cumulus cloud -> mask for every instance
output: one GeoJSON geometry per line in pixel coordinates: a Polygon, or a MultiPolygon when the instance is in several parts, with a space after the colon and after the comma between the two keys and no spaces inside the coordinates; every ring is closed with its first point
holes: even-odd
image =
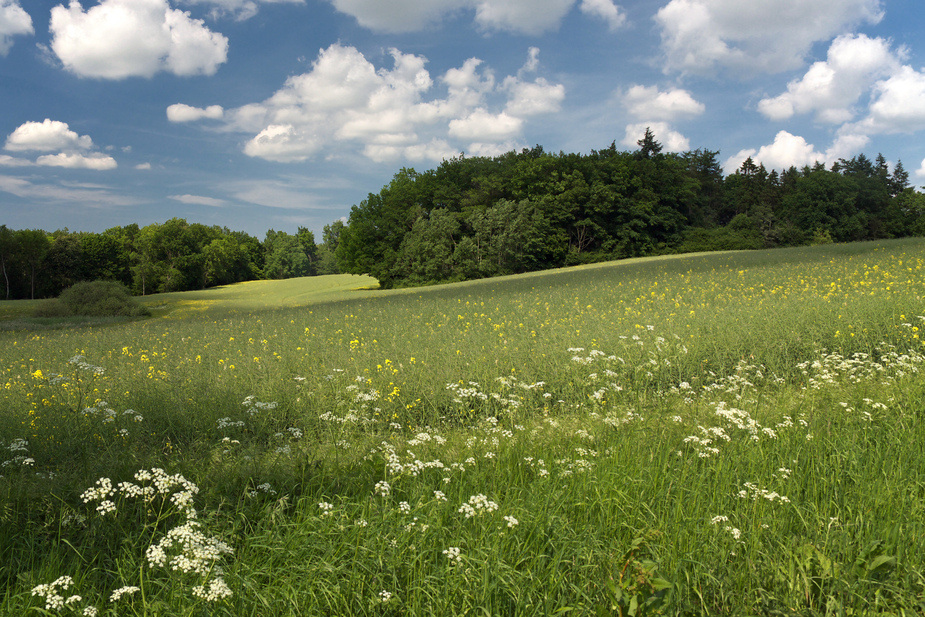
{"type": "Polygon", "coordinates": [[[0,0],[0,56],[7,55],[13,43],[13,37],[19,35],[30,35],[35,33],[30,15],[18,4],[18,0],[0,0]]]}
{"type": "Polygon", "coordinates": [[[831,146],[824,152],[818,151],[802,137],[782,130],[777,133],[773,142],[756,149],[744,149],[726,160],[724,167],[726,173],[733,173],[750,156],[756,164],[763,164],[768,169],[784,170],[793,166],[798,168],[820,162],[828,165],[842,158],[849,158],[859,153],[869,142],[869,138],[862,134],[845,134],[837,137],[831,146]]]}
{"type": "MultiPolygon", "coordinates": [[[[39,156],[35,161],[36,165],[76,169],[109,170],[117,167],[117,163],[112,157],[99,153],[87,152],[93,148],[92,139],[88,136],[82,136],[70,129],[67,123],[46,119],[42,122],[26,122],[15,129],[7,138],[4,149],[14,152],[56,152],[39,156]]],[[[23,160],[6,157],[6,165],[23,165],[23,160]]]]}
{"type": "Polygon", "coordinates": [[[922,163],[919,169],[915,171],[915,175],[918,177],[925,179],[925,159],[923,159],[922,163]]]}
{"type": "Polygon", "coordinates": [[[636,149],[638,140],[642,139],[648,127],[666,151],[681,152],[691,149],[689,140],[671,126],[670,122],[686,117],[696,116],[705,112],[705,106],[694,99],[692,95],[685,90],[674,88],[664,92],[654,86],[633,85],[621,97],[628,114],[636,120],[626,125],[626,132],[621,144],[631,149],[636,149]]]}
{"type": "MultiPolygon", "coordinates": [[[[538,50],[530,48],[526,62],[517,75],[496,80],[493,72],[475,57],[433,79],[425,67],[427,58],[390,49],[392,68],[377,68],[354,47],[335,44],[320,51],[309,72],[288,78],[282,88],[265,101],[223,111],[226,129],[254,134],[244,147],[245,154],[279,162],[298,162],[320,155],[331,156],[354,150],[377,162],[401,160],[438,161],[463,151],[488,150],[492,145],[517,142],[530,118],[558,110],[566,92],[563,86],[533,75],[538,66],[538,50]]],[[[185,108],[174,108],[175,113],[195,115],[185,108]]]]}
{"type": "MultiPolygon", "coordinates": [[[[374,30],[390,32],[405,32],[418,31],[444,18],[462,12],[473,13],[477,25],[486,30],[496,30],[535,35],[555,29],[575,4],[577,0],[400,0],[389,2],[378,0],[329,0],[338,11],[353,16],[361,26],[374,30]]],[[[604,19],[612,29],[622,26],[626,16],[612,0],[582,0],[580,8],[585,14],[604,19]]]]}
{"type": "Polygon", "coordinates": [[[166,111],[167,117],[169,121],[177,123],[197,121],[201,119],[222,119],[224,114],[223,108],[218,105],[212,105],[206,108],[199,108],[180,103],[169,106],[166,111]]]}
{"type": "Polygon", "coordinates": [[[666,71],[709,73],[722,68],[745,74],[765,72],[773,73],[800,67],[813,44],[843,33],[862,23],[877,23],[884,17],[880,0],[830,0],[826,2],[807,2],[803,0],[752,0],[746,3],[735,0],[672,0],[656,14],[655,21],[660,28],[666,71]]]}
{"type": "Polygon", "coordinates": [[[661,91],[655,86],[648,87],[640,85],[633,85],[626,93],[623,98],[624,104],[631,115],[637,118],[643,118],[655,121],[672,121],[684,116],[695,116],[704,113],[706,107],[701,103],[696,101],[688,91],[676,88],[666,91],[661,91]]]}
{"type": "Polygon", "coordinates": [[[829,48],[826,60],[814,63],[802,78],[790,82],[785,93],[772,98],[762,99],[758,105],[759,111],[772,120],[788,119],[794,115],[815,112],[819,121],[837,124],[846,122],[854,116],[853,106],[871,87],[877,79],[888,75],[900,69],[900,57],[891,51],[889,41],[879,38],[872,39],[862,34],[852,35],[843,35],[835,39],[829,48]]]}
{"type": "Polygon", "coordinates": [[[619,6],[615,4],[612,0],[582,0],[580,6],[580,10],[586,14],[602,18],[608,25],[611,30],[617,30],[625,24],[626,20],[626,16],[619,6]]]}
{"type": "Polygon", "coordinates": [[[88,149],[93,146],[90,136],[81,136],[69,128],[67,123],[46,119],[42,122],[26,122],[14,130],[8,137],[5,144],[5,150],[17,152],[28,151],[50,151],[70,149],[88,149]]]}
{"type": "Polygon", "coordinates": [[[208,29],[202,20],[192,19],[189,13],[170,8],[167,0],[105,0],[85,11],[78,0],[72,0],[66,9],[62,4],[51,10],[50,30],[52,35],[51,48],[66,69],[80,76],[107,79],[121,79],[134,76],[149,77],[162,71],[184,76],[215,73],[219,65],[227,61],[228,39],[208,29]]]}
{"type": "Polygon", "coordinates": [[[115,169],[117,165],[116,161],[110,156],[98,153],[87,154],[77,153],[59,153],[55,154],[43,155],[36,160],[36,164],[41,166],[60,167],[74,169],[85,169],[101,171],[115,169]]]}
{"type": "Polygon", "coordinates": [[[868,116],[855,125],[844,129],[866,133],[910,133],[925,129],[925,74],[907,65],[902,67],[887,79],[881,81],[874,85],[868,116]]]}
{"type": "Polygon", "coordinates": [[[673,129],[667,122],[641,122],[628,124],[621,144],[630,149],[638,149],[638,141],[643,139],[647,128],[651,131],[655,138],[662,146],[665,151],[674,152],[682,152],[690,150],[690,142],[686,137],[673,129]]]}
{"type": "Polygon", "coordinates": [[[471,142],[479,140],[496,141],[505,141],[519,134],[523,126],[523,120],[503,112],[495,114],[489,112],[484,109],[476,109],[465,117],[451,120],[449,124],[449,135],[471,142]]]}

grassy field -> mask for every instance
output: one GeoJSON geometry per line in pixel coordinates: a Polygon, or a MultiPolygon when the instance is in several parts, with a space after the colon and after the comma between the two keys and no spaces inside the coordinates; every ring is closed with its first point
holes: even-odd
{"type": "Polygon", "coordinates": [[[249,283],[219,289],[144,298],[155,316],[141,321],[87,325],[30,323],[20,302],[0,314],[18,325],[0,331],[0,615],[85,615],[910,615],[925,615],[925,346],[925,240],[913,240],[644,259],[428,288],[378,292],[373,279],[346,276],[249,283]]]}

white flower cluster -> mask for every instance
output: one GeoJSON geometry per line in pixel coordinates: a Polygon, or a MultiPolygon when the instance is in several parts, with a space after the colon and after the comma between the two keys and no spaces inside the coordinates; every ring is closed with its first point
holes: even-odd
{"type": "Polygon", "coordinates": [[[254,395],[248,395],[241,404],[245,407],[246,414],[247,412],[251,417],[261,411],[267,411],[275,409],[279,404],[276,402],[259,402],[254,395]]]}
{"type": "MultiPolygon", "coordinates": [[[[193,500],[200,488],[180,474],[169,474],[159,468],[137,471],[133,478],[139,483],[121,482],[114,486],[109,478],[101,478],[81,495],[83,502],[89,504],[97,502],[96,510],[103,515],[117,512],[114,498],[130,499],[139,498],[149,503],[159,496],[172,505],[175,512],[183,516],[184,521],[171,529],[155,544],[150,545],[146,550],[146,559],[149,567],[196,574],[203,578],[202,584],[192,589],[195,596],[211,601],[219,600],[232,595],[221,576],[212,576],[218,571],[217,562],[225,556],[233,553],[233,549],[224,542],[202,532],[193,500]]],[[[138,588],[128,586],[115,590],[110,598],[113,603],[126,594],[134,593],[138,588]]]]}
{"type": "Polygon", "coordinates": [[[192,592],[194,596],[201,598],[209,602],[214,602],[231,596],[232,592],[222,578],[217,577],[209,581],[207,585],[201,585],[193,587],[192,592]]]}
{"type": "Polygon", "coordinates": [[[780,494],[759,487],[755,484],[750,482],[744,482],[745,489],[738,491],[738,498],[751,498],[754,502],[760,497],[772,502],[777,501],[784,503],[790,503],[789,498],[780,494]]]}
{"type": "Polygon", "coordinates": [[[66,606],[82,600],[80,596],[71,596],[66,599],[58,592],[67,590],[73,583],[72,577],[63,575],[50,584],[42,584],[33,588],[31,592],[31,596],[39,596],[45,598],[45,609],[49,611],[56,611],[66,606]]]}
{"type": "Polygon", "coordinates": [[[467,503],[463,503],[458,510],[458,513],[464,514],[467,519],[481,514],[495,512],[498,508],[498,504],[490,500],[483,494],[479,494],[470,497],[467,503]]]}
{"type": "Polygon", "coordinates": [[[461,551],[459,547],[450,547],[442,551],[442,554],[446,555],[451,564],[456,564],[460,563],[462,559],[461,555],[461,551]]]}
{"type": "Polygon", "coordinates": [[[270,483],[262,483],[264,484],[257,485],[254,490],[251,491],[247,494],[251,497],[255,497],[262,492],[262,493],[275,495],[278,492],[274,489],[273,489],[270,483]]]}
{"type": "Polygon", "coordinates": [[[93,375],[101,375],[105,373],[105,369],[101,367],[92,365],[86,362],[86,358],[82,355],[76,355],[69,360],[69,364],[74,365],[77,369],[89,372],[93,375]]]}
{"type": "Polygon", "coordinates": [[[328,517],[333,516],[333,508],[334,508],[333,504],[326,502],[321,502],[317,504],[321,512],[321,517],[328,517]]]}
{"type": "Polygon", "coordinates": [[[132,595],[140,590],[140,588],[136,586],[124,586],[120,588],[113,591],[110,597],[109,601],[114,603],[120,600],[123,596],[127,596],[132,595]]]}
{"type": "Polygon", "coordinates": [[[2,462],[1,467],[11,467],[15,466],[24,467],[32,467],[35,463],[34,458],[27,456],[28,452],[28,441],[20,438],[16,438],[5,448],[10,452],[16,454],[13,458],[2,462]]]}
{"type": "Polygon", "coordinates": [[[212,572],[216,564],[224,555],[233,553],[232,549],[225,543],[200,531],[200,523],[195,520],[187,520],[186,522],[169,530],[165,536],[156,544],[149,546],[146,552],[146,558],[150,567],[168,568],[173,571],[178,571],[206,576],[212,572]]]}

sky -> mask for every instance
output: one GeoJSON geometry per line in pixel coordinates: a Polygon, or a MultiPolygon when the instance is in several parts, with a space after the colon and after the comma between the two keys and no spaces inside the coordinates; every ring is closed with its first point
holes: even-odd
{"type": "Polygon", "coordinates": [[[491,156],[540,144],[547,152],[588,152],[611,146],[631,151],[648,126],[666,151],[712,150],[729,174],[748,156],[774,170],[882,152],[892,166],[900,160],[916,187],[925,184],[925,7],[917,0],[368,0],[0,0],[0,222],[11,228],[100,232],[119,225],[161,223],[173,217],[243,231],[262,239],[269,228],[294,233],[300,225],[313,231],[320,242],[323,226],[348,215],[351,207],[382,188],[402,167],[425,171],[454,156],[491,156]]]}

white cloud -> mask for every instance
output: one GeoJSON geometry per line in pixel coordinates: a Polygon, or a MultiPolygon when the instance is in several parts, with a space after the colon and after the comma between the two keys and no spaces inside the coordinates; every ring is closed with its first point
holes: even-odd
{"type": "Polygon", "coordinates": [[[310,191],[296,184],[277,181],[247,181],[231,187],[231,195],[237,200],[276,209],[295,210],[320,209],[332,209],[318,204],[317,197],[312,195],[310,191]]]}
{"type": "Polygon", "coordinates": [[[854,126],[845,128],[866,133],[911,133],[925,129],[925,73],[915,70],[909,66],[903,66],[889,78],[875,84],[873,98],[869,108],[869,115],[854,126]]]}
{"type": "Polygon", "coordinates": [[[166,111],[167,117],[169,121],[177,123],[197,121],[201,119],[222,119],[224,114],[223,108],[218,105],[213,105],[206,108],[199,108],[180,103],[169,106],[166,111]]]}
{"type": "Polygon", "coordinates": [[[925,178],[925,159],[923,159],[922,163],[919,169],[914,172],[916,176],[921,178],[925,178]]]}
{"type": "Polygon", "coordinates": [[[449,134],[454,137],[473,142],[486,141],[502,141],[510,139],[521,132],[523,125],[523,120],[503,112],[496,114],[491,113],[484,109],[480,108],[473,111],[465,117],[449,121],[449,134]]]}
{"type": "Polygon", "coordinates": [[[638,149],[638,141],[644,137],[647,128],[651,131],[655,138],[662,146],[663,150],[670,152],[682,152],[690,150],[690,143],[688,139],[678,132],[672,129],[668,123],[662,122],[642,122],[627,124],[626,132],[621,144],[633,150],[638,149]]]}
{"type": "Polygon", "coordinates": [[[870,88],[878,78],[888,75],[900,69],[900,58],[890,50],[889,42],[880,38],[872,39],[862,34],[840,36],[834,40],[828,51],[827,60],[814,63],[802,78],[789,83],[786,92],[776,97],[763,99],[758,104],[759,111],[772,120],[788,119],[794,115],[815,112],[819,121],[837,124],[848,122],[854,115],[853,106],[870,88]]]}
{"type": "Polygon", "coordinates": [[[212,207],[221,207],[226,206],[228,202],[224,200],[210,197],[187,194],[181,195],[173,195],[167,196],[171,199],[182,203],[194,205],[202,205],[212,207]]]}
{"type": "Polygon", "coordinates": [[[31,161],[24,159],[13,157],[6,155],[0,155],[0,166],[15,167],[22,167],[34,165],[31,161]]]}
{"type": "Polygon", "coordinates": [[[135,165],[134,169],[143,171],[152,170],[152,165],[148,162],[144,162],[146,163],[142,163],[135,165]]]}
{"type": "Polygon", "coordinates": [[[46,119],[42,122],[26,122],[13,131],[6,140],[5,149],[13,152],[30,151],[50,151],[70,149],[79,149],[86,150],[93,146],[90,136],[80,136],[69,128],[67,123],[46,119]]]}
{"type": "Polygon", "coordinates": [[[34,30],[31,18],[29,14],[19,6],[18,0],[0,0],[0,56],[5,56],[9,51],[13,43],[12,38],[18,35],[29,35],[34,34],[34,30]]]}
{"type": "Polygon", "coordinates": [[[807,143],[803,137],[793,135],[783,130],[776,135],[773,143],[757,149],[746,149],[729,158],[724,166],[727,173],[731,173],[740,166],[743,161],[750,157],[757,164],[762,164],[768,169],[787,169],[792,166],[800,167],[824,161],[825,155],[816,151],[813,145],[807,143]]]}
{"type": "MultiPolygon", "coordinates": [[[[379,0],[330,0],[338,11],[353,16],[361,26],[373,30],[389,32],[406,32],[419,31],[448,16],[463,12],[474,12],[475,22],[485,30],[496,30],[535,35],[557,28],[566,14],[573,8],[577,0],[397,0],[386,2],[379,0]]],[[[611,0],[582,0],[581,11],[605,19],[612,29],[618,27],[625,21],[625,16],[611,0]]]]}
{"type": "Polygon", "coordinates": [[[509,94],[510,98],[504,110],[514,116],[523,117],[559,111],[561,104],[565,97],[565,87],[561,84],[550,84],[544,78],[539,78],[532,82],[526,82],[514,77],[507,77],[502,86],[509,94]]]}
{"type": "Polygon", "coordinates": [[[283,125],[271,124],[260,132],[246,144],[244,151],[248,156],[257,157],[276,162],[296,162],[305,160],[320,150],[322,146],[322,140],[308,132],[297,128],[290,124],[283,125]]]}
{"type": "Polygon", "coordinates": [[[99,153],[86,154],[76,153],[60,153],[56,154],[41,155],[36,161],[36,164],[40,166],[60,167],[74,169],[86,169],[100,171],[115,169],[117,165],[116,161],[110,156],[99,153]]]}
{"type": "Polygon", "coordinates": [[[611,0],[582,0],[580,9],[583,13],[601,18],[605,20],[611,30],[617,30],[625,24],[626,20],[626,14],[611,0]]]}
{"type": "Polygon", "coordinates": [[[576,0],[483,0],[476,3],[476,22],[487,29],[500,30],[533,35],[537,35],[556,28],[564,17],[571,9],[576,0]]]}
{"type": "MultiPolygon", "coordinates": [[[[354,150],[379,163],[401,159],[438,161],[458,154],[461,150],[473,151],[473,144],[484,144],[480,148],[517,141],[530,117],[557,111],[566,93],[563,86],[538,77],[528,81],[524,76],[538,68],[538,49],[530,48],[526,62],[516,76],[509,76],[498,82],[492,71],[476,58],[467,59],[460,67],[448,70],[435,81],[426,69],[426,58],[391,49],[392,68],[378,69],[355,48],[335,44],[321,51],[308,72],[288,78],[283,87],[268,99],[223,112],[227,129],[254,134],[244,147],[245,154],[279,162],[300,162],[324,153],[329,159],[354,150]]],[[[173,113],[182,112],[185,117],[189,109],[176,108],[173,113]]]]}
{"type": "MultiPolygon", "coordinates": [[[[39,156],[35,162],[36,165],[78,169],[109,170],[117,167],[117,163],[112,157],[99,153],[87,153],[94,146],[90,136],[82,136],[70,129],[67,123],[46,119],[42,122],[26,122],[13,131],[8,137],[4,146],[6,150],[17,152],[35,151],[56,153],[39,156]]],[[[23,165],[22,159],[7,158],[6,165],[23,165]]]]}
{"type": "Polygon", "coordinates": [[[78,0],[72,0],[66,9],[62,4],[51,10],[50,30],[52,35],[51,48],[66,68],[79,76],[108,79],[121,79],[133,76],[150,77],[162,70],[182,76],[215,73],[219,65],[227,60],[228,38],[208,29],[201,20],[191,18],[188,13],[170,7],[167,0],[105,0],[85,12],[78,0]]]}
{"type": "Polygon", "coordinates": [[[810,2],[799,0],[672,0],[656,14],[655,19],[661,31],[666,71],[709,73],[719,68],[726,68],[744,74],[790,70],[801,65],[813,44],[843,33],[862,23],[878,23],[882,17],[881,0],[829,0],[825,2],[810,2]]]}
{"type": "Polygon", "coordinates": [[[629,113],[635,118],[656,121],[671,121],[683,116],[693,116],[703,114],[706,106],[694,99],[688,91],[675,88],[668,91],[661,91],[655,86],[648,87],[640,85],[633,85],[623,97],[623,101],[629,113]]]}
{"type": "Polygon", "coordinates": [[[756,164],[763,164],[768,169],[784,170],[792,166],[796,167],[811,166],[818,162],[829,165],[843,158],[849,158],[859,153],[869,142],[869,138],[862,134],[846,134],[838,136],[830,147],[824,152],[818,151],[802,137],[782,130],[777,133],[773,142],[758,149],[744,149],[728,159],[724,165],[725,173],[733,173],[750,156],[756,164]]]}
{"type": "Polygon", "coordinates": [[[211,18],[218,18],[227,14],[233,16],[236,20],[241,21],[247,20],[257,14],[260,3],[285,3],[304,4],[304,0],[184,0],[186,4],[201,4],[212,5],[213,9],[211,13],[211,18]]]}
{"type": "Polygon", "coordinates": [[[90,208],[113,207],[135,205],[139,202],[134,198],[115,193],[110,187],[94,185],[37,184],[22,178],[0,175],[0,191],[6,192],[25,199],[46,202],[56,205],[79,205],[90,208]]]}

